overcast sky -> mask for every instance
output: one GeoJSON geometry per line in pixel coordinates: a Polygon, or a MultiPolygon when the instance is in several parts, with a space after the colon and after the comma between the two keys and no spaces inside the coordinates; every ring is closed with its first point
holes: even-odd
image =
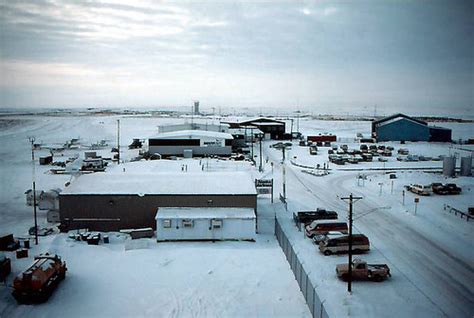
{"type": "Polygon", "coordinates": [[[204,107],[229,106],[233,107],[330,108],[347,107],[356,109],[377,107],[396,110],[415,110],[419,113],[435,113],[452,109],[457,113],[473,111],[473,15],[473,1],[368,1],[248,2],[226,1],[204,2],[171,2],[112,0],[88,1],[17,1],[1,0],[0,28],[1,42],[0,67],[0,107],[57,107],[168,106],[191,105],[192,100],[199,99],[204,107]]]}

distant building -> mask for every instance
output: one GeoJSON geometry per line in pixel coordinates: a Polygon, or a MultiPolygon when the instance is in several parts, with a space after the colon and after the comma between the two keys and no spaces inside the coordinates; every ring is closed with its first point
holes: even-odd
{"type": "MultiPolygon", "coordinates": [[[[247,216],[251,209],[256,215],[257,201],[257,195],[254,183],[249,174],[242,172],[210,172],[188,173],[161,173],[153,174],[105,173],[101,172],[82,176],[76,180],[59,195],[60,219],[63,226],[68,229],[86,228],[96,231],[117,231],[121,229],[156,227],[155,215],[161,207],[186,208],[241,208],[245,210],[242,216],[247,216]]],[[[222,219],[229,217],[227,209],[212,210],[213,218],[222,219]]]]}
{"type": "Polygon", "coordinates": [[[403,114],[397,114],[378,120],[372,122],[372,136],[378,141],[419,141],[442,142],[451,142],[452,137],[452,133],[450,129],[439,127],[430,126],[425,122],[408,116],[403,114]]]}
{"type": "Polygon", "coordinates": [[[188,156],[207,156],[211,155],[230,156],[232,151],[232,143],[233,139],[232,134],[212,131],[192,130],[183,130],[181,131],[177,131],[162,133],[154,137],[148,139],[149,151],[151,153],[157,153],[163,156],[184,156],[185,154],[188,156]]]}
{"type": "Polygon", "coordinates": [[[236,128],[229,128],[228,132],[234,137],[232,145],[234,149],[240,149],[243,147],[247,147],[247,142],[252,142],[258,140],[259,137],[264,135],[264,133],[259,129],[253,126],[242,126],[244,127],[236,128]]]}
{"type": "Polygon", "coordinates": [[[284,139],[290,139],[292,134],[286,134],[286,126],[284,121],[275,120],[275,119],[259,117],[254,119],[237,122],[222,122],[229,124],[231,128],[239,128],[247,126],[252,126],[257,128],[261,130],[264,134],[264,139],[277,139],[275,140],[284,139]]]}
{"type": "Polygon", "coordinates": [[[217,124],[199,123],[193,122],[195,123],[186,123],[180,124],[166,125],[158,126],[158,133],[172,132],[186,130],[199,130],[208,131],[221,132],[225,133],[229,132],[229,125],[221,123],[222,124],[217,124]]]}
{"type": "Polygon", "coordinates": [[[200,114],[199,107],[199,101],[194,101],[194,113],[195,115],[199,115],[200,114]]]}

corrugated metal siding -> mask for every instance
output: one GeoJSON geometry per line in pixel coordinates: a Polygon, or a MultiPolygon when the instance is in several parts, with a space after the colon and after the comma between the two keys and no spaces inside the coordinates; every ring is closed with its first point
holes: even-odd
{"type": "Polygon", "coordinates": [[[429,127],[406,119],[401,119],[401,120],[388,124],[384,125],[380,127],[376,127],[377,137],[377,141],[429,141],[430,137],[429,127]]]}

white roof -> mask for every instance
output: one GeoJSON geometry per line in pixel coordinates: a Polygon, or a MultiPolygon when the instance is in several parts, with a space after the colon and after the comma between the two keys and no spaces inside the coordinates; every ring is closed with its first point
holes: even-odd
{"type": "Polygon", "coordinates": [[[161,133],[157,135],[149,138],[152,139],[165,139],[172,138],[185,139],[189,139],[203,137],[223,139],[233,139],[232,135],[228,133],[217,132],[213,131],[193,130],[183,130],[179,131],[176,131],[161,133]]]}
{"type": "Polygon", "coordinates": [[[250,218],[254,219],[256,216],[253,208],[231,208],[221,207],[217,208],[211,207],[210,208],[204,207],[200,208],[188,207],[162,207],[157,209],[157,213],[154,219],[174,219],[178,218],[187,219],[201,219],[218,218],[222,219],[227,218],[250,218]]]}
{"type": "Polygon", "coordinates": [[[400,116],[398,117],[396,117],[378,124],[377,126],[380,127],[390,124],[395,122],[404,120],[409,121],[418,125],[424,126],[422,125],[425,125],[412,119],[400,116]]]}
{"type": "Polygon", "coordinates": [[[284,123],[274,122],[257,121],[251,123],[252,125],[267,126],[281,125],[285,125],[284,123]]]}
{"type": "Polygon", "coordinates": [[[205,172],[156,173],[150,174],[108,173],[102,172],[86,175],[82,175],[63,191],[60,195],[77,195],[88,194],[105,195],[109,194],[124,195],[224,195],[256,195],[256,191],[254,183],[249,174],[242,172],[205,172]]]}

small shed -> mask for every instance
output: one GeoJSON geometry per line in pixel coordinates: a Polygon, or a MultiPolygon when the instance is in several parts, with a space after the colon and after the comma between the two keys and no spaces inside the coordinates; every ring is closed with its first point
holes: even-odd
{"type": "Polygon", "coordinates": [[[194,240],[249,240],[254,241],[256,237],[256,216],[253,208],[209,208],[205,207],[201,208],[183,207],[164,207],[158,209],[156,216],[156,230],[157,241],[194,240]]]}

